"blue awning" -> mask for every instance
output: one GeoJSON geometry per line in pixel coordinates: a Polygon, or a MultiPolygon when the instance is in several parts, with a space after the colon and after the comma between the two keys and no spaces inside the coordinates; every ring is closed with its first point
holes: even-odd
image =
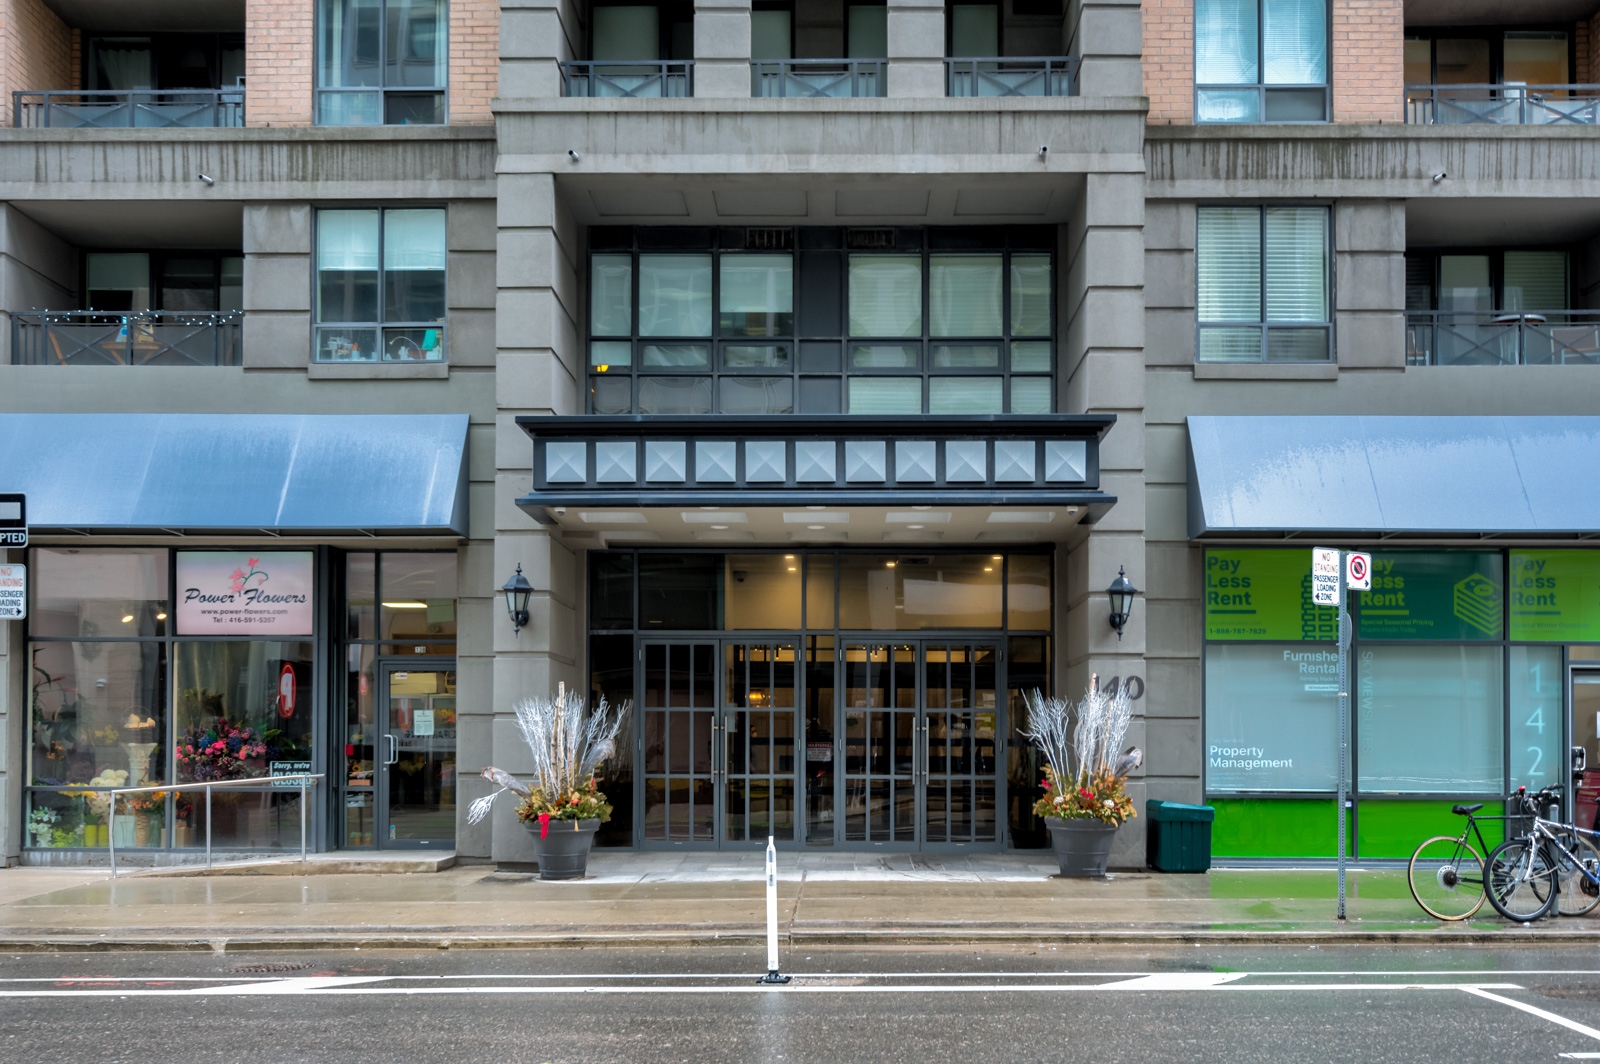
{"type": "Polygon", "coordinates": [[[466,415],[0,414],[0,491],[26,492],[30,529],[41,533],[57,531],[341,533],[467,535],[466,415]]]}
{"type": "Polygon", "coordinates": [[[1600,532],[1600,416],[1190,416],[1189,428],[1189,532],[1191,537],[1312,532],[1459,535],[1509,534],[1570,535],[1600,532]]]}

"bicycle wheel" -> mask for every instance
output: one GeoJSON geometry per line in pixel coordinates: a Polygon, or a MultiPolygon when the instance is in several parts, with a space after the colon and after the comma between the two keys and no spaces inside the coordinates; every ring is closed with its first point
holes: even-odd
{"type": "Polygon", "coordinates": [[[1525,839],[1514,839],[1503,843],[1491,852],[1485,867],[1485,893],[1494,909],[1506,919],[1521,922],[1532,921],[1546,914],[1555,901],[1554,878],[1555,870],[1542,845],[1538,846],[1525,839]]]}
{"type": "MultiPolygon", "coordinates": [[[[1557,853],[1560,863],[1558,910],[1562,916],[1583,916],[1600,904],[1600,885],[1563,856],[1557,853]]],[[[1600,876],[1600,849],[1586,836],[1564,833],[1560,835],[1560,844],[1582,863],[1587,872],[1600,876]]]]}
{"type": "Polygon", "coordinates": [[[1463,838],[1440,836],[1425,840],[1414,853],[1408,866],[1408,880],[1414,899],[1431,916],[1444,921],[1464,920],[1475,914],[1485,901],[1482,858],[1463,838]]]}

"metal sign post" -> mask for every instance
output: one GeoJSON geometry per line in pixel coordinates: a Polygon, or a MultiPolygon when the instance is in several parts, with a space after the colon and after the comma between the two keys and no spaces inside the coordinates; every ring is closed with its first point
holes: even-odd
{"type": "Polygon", "coordinates": [[[779,969],[777,930],[776,852],[774,838],[769,836],[765,857],[767,937],[767,974],[757,982],[764,984],[788,984],[791,977],[781,975],[779,969]]]}
{"type": "Polygon", "coordinates": [[[1321,547],[1313,549],[1312,586],[1314,604],[1335,606],[1338,626],[1338,718],[1337,815],[1338,875],[1337,919],[1346,920],[1347,850],[1347,812],[1350,804],[1348,772],[1349,750],[1349,651],[1352,629],[1347,607],[1349,591],[1371,589],[1371,558],[1369,554],[1321,547]]]}

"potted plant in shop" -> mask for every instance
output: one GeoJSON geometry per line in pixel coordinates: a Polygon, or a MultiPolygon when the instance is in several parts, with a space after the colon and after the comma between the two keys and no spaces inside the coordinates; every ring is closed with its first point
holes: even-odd
{"type": "Polygon", "coordinates": [[[532,834],[542,880],[583,878],[596,830],[611,817],[612,807],[598,787],[597,768],[616,750],[616,738],[629,711],[629,702],[613,707],[602,697],[590,712],[583,699],[568,694],[563,683],[554,699],[528,698],[512,707],[534,760],[531,786],[490,765],[481,774],[501,787],[494,793],[471,804],[468,824],[481,822],[498,796],[508,790],[523,795],[515,815],[532,834]]]}
{"type": "Polygon", "coordinates": [[[1098,688],[1097,675],[1092,677],[1083,701],[1075,706],[1065,699],[1042,696],[1037,690],[1027,699],[1031,729],[1023,733],[1039,745],[1046,759],[1044,794],[1034,805],[1034,813],[1046,820],[1062,876],[1103,876],[1116,831],[1125,820],[1136,815],[1125,785],[1127,775],[1142,762],[1142,752],[1135,746],[1117,756],[1133,713],[1125,687],[1110,696],[1098,688]]]}

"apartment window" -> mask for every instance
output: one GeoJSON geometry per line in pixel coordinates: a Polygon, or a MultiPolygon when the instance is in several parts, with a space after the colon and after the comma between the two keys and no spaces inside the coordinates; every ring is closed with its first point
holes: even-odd
{"type": "Polygon", "coordinates": [[[242,309],[242,256],[236,252],[185,249],[153,252],[93,251],[84,253],[84,291],[87,309],[116,315],[154,310],[184,313],[236,312],[242,309]]]}
{"type": "Polygon", "coordinates": [[[1315,362],[1330,359],[1330,251],[1328,207],[1317,206],[1229,207],[1199,207],[1196,250],[1198,289],[1197,360],[1208,362],[1315,362]]]}
{"type": "Polygon", "coordinates": [[[737,230],[591,229],[589,345],[591,408],[594,413],[698,414],[727,413],[981,414],[1050,412],[1053,408],[1053,267],[1049,230],[999,228],[966,230],[737,230]]]}
{"type": "Polygon", "coordinates": [[[1329,120],[1328,27],[1328,0],[1195,0],[1194,20],[1195,44],[1196,122],[1321,122],[1329,120]]]}
{"type": "Polygon", "coordinates": [[[1453,249],[1447,252],[1417,251],[1406,254],[1406,294],[1408,310],[1467,313],[1496,312],[1533,312],[1548,314],[1569,307],[1570,264],[1568,251],[1539,249],[1453,249]]]}
{"type": "Polygon", "coordinates": [[[316,287],[316,360],[327,362],[378,361],[439,361],[445,358],[446,280],[446,211],[438,208],[392,208],[388,209],[324,210],[317,212],[316,287]]]}
{"type": "Polygon", "coordinates": [[[445,121],[447,73],[447,10],[445,0],[318,0],[316,122],[323,125],[441,124],[445,121]]]}

